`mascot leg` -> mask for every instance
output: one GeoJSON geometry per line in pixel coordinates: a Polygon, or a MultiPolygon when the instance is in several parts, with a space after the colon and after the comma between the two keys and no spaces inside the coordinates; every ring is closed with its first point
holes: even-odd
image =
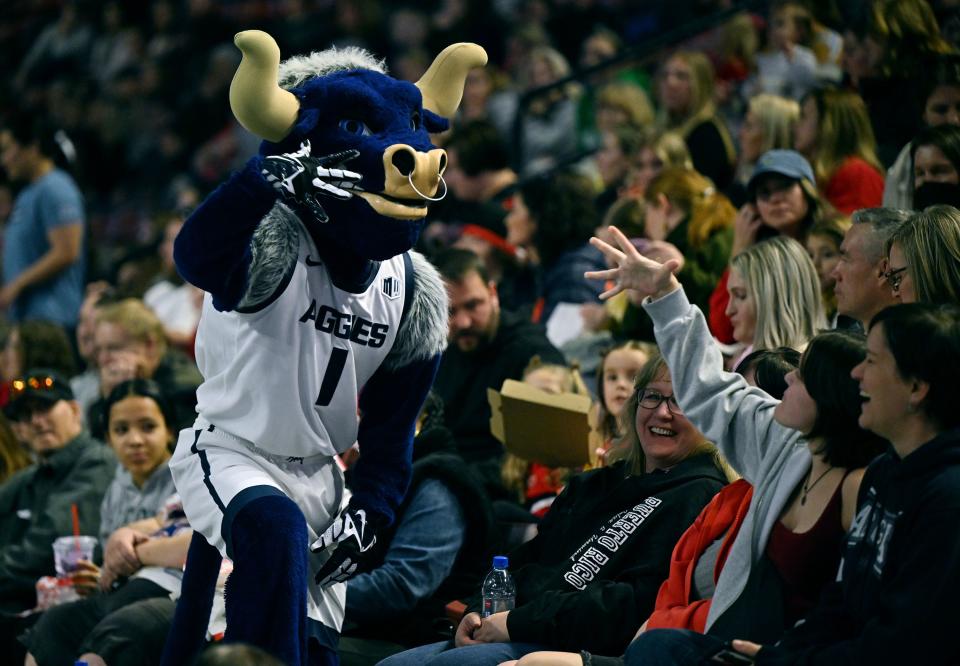
{"type": "Polygon", "coordinates": [[[187,556],[187,564],[182,582],[181,596],[177,604],[172,624],[161,660],[161,666],[176,666],[190,662],[193,656],[200,651],[205,642],[207,629],[222,558],[218,550],[209,544],[201,534],[194,532],[187,556]]]}
{"type": "Polygon", "coordinates": [[[227,626],[225,640],[250,643],[270,652],[287,664],[296,666],[307,662],[307,586],[309,546],[305,519],[297,504],[278,492],[250,500],[234,516],[231,525],[224,527],[230,532],[234,569],[227,582],[226,599],[227,626]]]}

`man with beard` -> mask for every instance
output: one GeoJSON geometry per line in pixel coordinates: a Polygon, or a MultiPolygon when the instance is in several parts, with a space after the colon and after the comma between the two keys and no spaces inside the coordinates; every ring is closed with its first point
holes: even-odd
{"type": "Polygon", "coordinates": [[[504,447],[490,432],[490,412],[486,388],[499,390],[506,379],[519,379],[533,356],[539,356],[544,363],[566,364],[562,354],[547,340],[544,329],[512,313],[501,310],[495,283],[490,280],[483,263],[473,252],[460,249],[449,249],[435,257],[434,262],[443,278],[449,296],[448,348],[443,354],[434,389],[444,400],[447,424],[456,439],[460,453],[482,477],[488,489],[503,495],[500,479],[500,462],[504,447]]]}

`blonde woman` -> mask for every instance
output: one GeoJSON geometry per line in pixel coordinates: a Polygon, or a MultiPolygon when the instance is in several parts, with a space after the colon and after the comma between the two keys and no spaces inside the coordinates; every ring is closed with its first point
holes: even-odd
{"type": "Polygon", "coordinates": [[[675,131],[684,138],[697,171],[710,178],[719,189],[724,189],[731,183],[734,175],[735,152],[732,139],[724,123],[717,115],[714,100],[714,69],[707,57],[698,52],[678,51],[667,60],[661,71],[657,87],[657,94],[661,107],[660,125],[662,129],[675,131]]]}
{"type": "Polygon", "coordinates": [[[753,173],[754,167],[761,155],[772,149],[789,149],[793,147],[794,134],[800,113],[799,104],[794,100],[770,94],[759,94],[749,100],[746,114],[738,135],[740,151],[736,182],[745,187],[753,173]]]}
{"type": "Polygon", "coordinates": [[[895,294],[904,303],[960,304],[960,211],[950,205],[936,205],[916,214],[896,231],[888,241],[888,269],[885,274],[895,294]]]}
{"type": "Polygon", "coordinates": [[[726,312],[732,322],[734,339],[745,346],[745,353],[758,349],[773,349],[784,346],[802,351],[817,332],[827,327],[817,274],[814,265],[802,244],[785,236],[779,236],[754,245],[734,257],[731,263],[727,286],[730,297],[726,312]]]}
{"type": "Polygon", "coordinates": [[[795,132],[795,148],[809,160],[813,167],[820,190],[825,198],[842,214],[849,215],[856,209],[878,207],[882,204],[884,181],[882,169],[878,156],[875,135],[863,100],[857,93],[847,90],[824,89],[815,91],[805,96],[801,104],[800,119],[795,132]]]}

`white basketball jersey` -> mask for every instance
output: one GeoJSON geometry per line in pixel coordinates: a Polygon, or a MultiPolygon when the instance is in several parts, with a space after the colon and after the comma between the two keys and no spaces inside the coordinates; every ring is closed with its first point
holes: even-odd
{"type": "Polygon", "coordinates": [[[256,312],[216,311],[209,293],[205,297],[196,342],[196,360],[205,380],[197,391],[199,417],[271,454],[292,457],[331,455],[345,451],[356,441],[358,428],[357,403],[359,393],[393,347],[407,295],[405,254],[380,263],[378,274],[364,293],[355,294],[336,288],[310,240],[300,228],[298,259],[288,283],[275,300],[256,312]]]}

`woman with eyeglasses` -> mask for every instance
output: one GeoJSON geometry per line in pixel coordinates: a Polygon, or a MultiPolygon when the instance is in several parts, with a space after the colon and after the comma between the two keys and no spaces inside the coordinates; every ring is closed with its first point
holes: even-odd
{"type": "MultiPolygon", "coordinates": [[[[804,244],[811,228],[831,214],[833,210],[819,197],[812,166],[796,151],[779,149],[765,152],[758,159],[747,185],[747,203],[740,208],[734,222],[734,231],[731,257],[735,257],[757,243],[778,236],[786,236],[804,244]]],[[[726,310],[730,299],[728,289],[729,270],[724,272],[709,299],[709,317],[710,329],[721,342],[729,344],[735,342],[732,324],[726,310]]]]}
{"type": "Polygon", "coordinates": [[[382,661],[383,666],[464,666],[493,666],[538,650],[589,649],[600,654],[620,654],[653,607],[659,586],[669,571],[670,553],[676,541],[712,497],[730,478],[714,447],[681,412],[664,360],[657,355],[646,363],[636,379],[634,392],[621,414],[625,433],[613,464],[572,477],[540,525],[537,536],[509,554],[509,568],[517,589],[515,609],[480,618],[480,597],[467,599],[467,611],[457,630],[455,639],[409,650],[382,661]]]}
{"type": "MultiPolygon", "coordinates": [[[[656,337],[673,375],[677,397],[691,423],[703,430],[755,490],[750,507],[715,585],[705,630],[718,640],[738,638],[772,642],[816,603],[817,594],[833,577],[840,558],[840,544],[854,516],[863,467],[884,449],[884,441],[858,426],[861,400],[859,389],[849,372],[865,358],[863,336],[841,331],[824,332],[813,338],[803,354],[799,370],[787,375],[788,387],[781,402],[748,385],[741,376],[724,372],[720,351],[713,342],[701,312],[690,304],[674,274],[676,262],[658,263],[642,256],[618,230],[611,230],[619,249],[597,239],[591,240],[614,268],[589,275],[596,279],[613,280],[615,285],[601,296],[606,299],[626,289],[651,298],[643,302],[655,325],[656,337]]],[[[662,631],[652,638],[643,637],[627,651],[626,663],[675,663],[669,659],[657,661],[662,631]]],[[[685,634],[669,634],[663,641],[686,640],[685,634]]],[[[709,653],[696,653],[696,658],[709,657],[709,653]]]]}
{"type": "Polygon", "coordinates": [[[897,229],[887,242],[888,268],[884,274],[894,293],[903,303],[923,302],[937,304],[953,303],[960,304],[960,211],[951,206],[937,205],[915,214],[908,222],[897,229]]]}

